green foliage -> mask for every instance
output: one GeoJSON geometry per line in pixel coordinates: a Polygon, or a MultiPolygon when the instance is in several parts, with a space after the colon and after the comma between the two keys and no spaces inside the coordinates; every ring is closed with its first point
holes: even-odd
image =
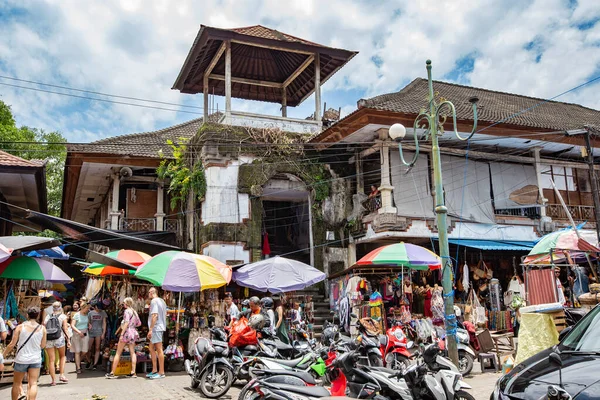
{"type": "Polygon", "coordinates": [[[17,127],[16,123],[9,106],[0,100],[0,150],[4,151],[27,160],[37,159],[46,161],[46,177],[49,214],[59,216],[61,208],[66,152],[65,139],[59,132],[46,132],[42,130],[25,126],[17,127]]]}
{"type": "Polygon", "coordinates": [[[171,197],[170,205],[171,209],[175,209],[178,204],[184,204],[191,189],[199,201],[206,195],[206,181],[205,172],[201,162],[193,163],[192,159],[186,158],[186,139],[180,139],[179,143],[176,144],[168,139],[167,144],[172,148],[173,154],[173,159],[169,160],[165,159],[162,160],[157,170],[157,174],[159,178],[169,180],[168,192],[171,197]]]}

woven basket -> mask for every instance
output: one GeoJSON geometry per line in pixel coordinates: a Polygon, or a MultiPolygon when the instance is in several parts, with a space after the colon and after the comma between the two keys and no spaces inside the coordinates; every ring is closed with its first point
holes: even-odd
{"type": "Polygon", "coordinates": [[[600,294],[599,294],[586,293],[580,296],[579,295],[578,301],[579,301],[581,305],[595,305],[599,303],[600,301],[600,294]]]}

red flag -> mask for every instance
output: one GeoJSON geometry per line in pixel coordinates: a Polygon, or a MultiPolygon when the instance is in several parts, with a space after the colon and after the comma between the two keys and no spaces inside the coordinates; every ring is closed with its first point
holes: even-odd
{"type": "Polygon", "coordinates": [[[271,251],[268,237],[268,233],[265,231],[263,235],[263,241],[262,252],[263,256],[269,256],[271,253],[271,251]]]}

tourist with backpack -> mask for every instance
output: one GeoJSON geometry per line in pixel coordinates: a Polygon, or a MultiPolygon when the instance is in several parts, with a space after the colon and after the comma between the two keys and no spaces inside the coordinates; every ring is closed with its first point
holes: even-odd
{"type": "Polygon", "coordinates": [[[67,316],[63,312],[61,303],[57,301],[52,304],[52,313],[46,315],[44,322],[46,329],[46,349],[48,356],[48,362],[49,370],[52,380],[51,386],[56,386],[55,353],[57,348],[59,355],[59,381],[65,383],[69,381],[64,374],[66,359],[66,347],[68,343],[70,347],[68,333],[67,316]]]}
{"type": "Polygon", "coordinates": [[[126,376],[137,379],[136,368],[137,359],[135,349],[136,342],[139,340],[139,334],[137,328],[141,325],[141,321],[137,313],[133,308],[134,303],[132,298],[129,297],[124,299],[123,306],[125,309],[123,319],[119,329],[120,335],[116,353],[113,360],[111,372],[106,374],[106,378],[111,379],[116,379],[115,372],[120,360],[121,355],[126,345],[128,348],[130,353],[132,366],[131,373],[126,376]]]}

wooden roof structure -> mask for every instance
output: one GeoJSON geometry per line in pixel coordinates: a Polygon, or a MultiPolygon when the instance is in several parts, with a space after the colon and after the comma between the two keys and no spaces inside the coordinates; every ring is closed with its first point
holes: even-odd
{"type": "Polygon", "coordinates": [[[222,29],[202,25],[172,88],[185,93],[205,93],[205,108],[208,108],[207,94],[226,96],[226,111],[231,96],[242,99],[263,101],[282,104],[283,108],[300,104],[309,96],[316,91],[320,98],[320,85],[332,76],[344,65],[358,53],[356,52],[328,47],[289,35],[260,25],[231,29],[222,29]]]}

